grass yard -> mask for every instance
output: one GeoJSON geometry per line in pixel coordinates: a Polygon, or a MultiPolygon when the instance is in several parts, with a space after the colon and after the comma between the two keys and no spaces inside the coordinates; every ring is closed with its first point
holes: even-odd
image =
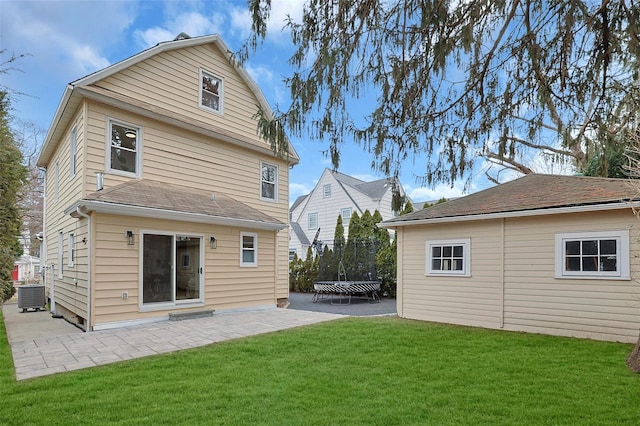
{"type": "Polygon", "coordinates": [[[625,360],[633,345],[494,331],[411,321],[394,318],[349,318],[195,349],[19,382],[15,382],[11,354],[2,320],[0,327],[0,425],[33,423],[51,425],[94,424],[294,424],[377,424],[382,425],[441,424],[581,424],[640,424],[640,376],[625,368],[625,360]]]}

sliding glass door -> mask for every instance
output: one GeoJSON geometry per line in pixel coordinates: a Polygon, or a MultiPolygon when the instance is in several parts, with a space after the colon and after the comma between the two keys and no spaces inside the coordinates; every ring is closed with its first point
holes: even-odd
{"type": "Polygon", "coordinates": [[[201,299],[202,287],[202,268],[201,264],[202,252],[202,237],[183,235],[144,233],[142,237],[142,294],[144,304],[193,302],[201,299]]]}

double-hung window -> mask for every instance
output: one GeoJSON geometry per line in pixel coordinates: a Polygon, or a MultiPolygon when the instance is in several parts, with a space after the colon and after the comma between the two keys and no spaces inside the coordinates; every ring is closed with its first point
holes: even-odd
{"type": "Polygon", "coordinates": [[[261,163],[261,198],[265,200],[277,201],[277,188],[278,170],[277,166],[272,165],[267,163],[261,163]]]}
{"type": "Polygon", "coordinates": [[[432,240],[426,242],[426,275],[440,275],[467,276],[471,276],[470,265],[470,238],[462,238],[464,239],[440,240],[432,240]]]}
{"type": "Polygon", "coordinates": [[[629,230],[617,231],[588,232],[574,233],[560,233],[555,236],[556,254],[556,278],[599,279],[630,279],[629,252],[629,230]]]}
{"type": "Polygon", "coordinates": [[[209,72],[201,70],[200,75],[200,106],[207,110],[222,114],[223,86],[223,80],[209,72]]]}
{"type": "Polygon", "coordinates": [[[240,267],[252,267],[257,266],[257,234],[253,233],[248,233],[242,232],[240,236],[241,250],[240,267]]]}
{"type": "Polygon", "coordinates": [[[352,208],[342,208],[341,211],[342,220],[343,224],[348,224],[352,215],[352,208]]]}
{"type": "Polygon", "coordinates": [[[309,230],[313,230],[317,229],[318,225],[318,214],[316,213],[309,213],[308,216],[308,228],[309,230]]]}
{"type": "Polygon", "coordinates": [[[323,185],[323,198],[330,198],[331,196],[331,184],[327,184],[323,185]]]}
{"type": "Polygon", "coordinates": [[[142,136],[141,128],[130,124],[109,119],[108,151],[106,168],[108,172],[134,177],[140,177],[141,154],[142,136]]]}

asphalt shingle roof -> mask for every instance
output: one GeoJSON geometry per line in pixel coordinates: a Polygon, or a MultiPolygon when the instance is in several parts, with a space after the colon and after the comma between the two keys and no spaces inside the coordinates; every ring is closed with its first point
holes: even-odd
{"type": "Polygon", "coordinates": [[[567,176],[531,174],[506,183],[501,184],[485,190],[391,219],[385,222],[389,224],[406,222],[416,220],[422,220],[523,211],[622,202],[639,199],[638,190],[632,187],[627,179],[615,179],[574,176],[567,176]]]}
{"type": "Polygon", "coordinates": [[[129,181],[110,188],[95,192],[86,196],[84,200],[139,207],[188,213],[200,214],[215,217],[227,218],[275,224],[282,224],[282,222],[256,209],[236,200],[221,192],[212,192],[181,186],[162,183],[143,179],[129,181]]]}
{"type": "Polygon", "coordinates": [[[389,178],[384,178],[369,182],[366,182],[339,172],[331,171],[336,179],[343,184],[354,188],[372,199],[380,199],[388,189],[390,180],[389,178]]]}
{"type": "Polygon", "coordinates": [[[291,222],[290,224],[293,231],[299,240],[302,244],[307,246],[311,244],[298,222],[291,222]]]}

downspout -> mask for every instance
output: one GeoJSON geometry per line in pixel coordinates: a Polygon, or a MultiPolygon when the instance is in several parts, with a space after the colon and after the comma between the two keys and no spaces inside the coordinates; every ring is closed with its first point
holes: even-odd
{"type": "Polygon", "coordinates": [[[500,299],[501,297],[501,310],[500,323],[499,327],[504,328],[505,301],[505,218],[501,218],[501,266],[500,270],[501,292],[500,299]]]}
{"type": "Polygon", "coordinates": [[[91,216],[83,212],[80,206],[75,209],[78,215],[87,219],[87,309],[86,330],[87,332],[91,331],[91,266],[91,258],[92,254],[91,249],[91,234],[92,230],[91,225],[91,216]]]}
{"type": "MultiPolygon", "coordinates": [[[[43,275],[43,284],[46,289],[48,275],[46,274],[46,263],[48,259],[48,243],[46,223],[47,211],[47,168],[42,166],[43,174],[43,207],[42,230],[42,239],[40,249],[40,267],[41,271],[45,271],[43,275]]],[[[50,279],[51,286],[49,295],[50,301],[50,312],[55,315],[55,296],[54,283],[55,279],[50,279]]],[[[49,272],[53,278],[54,271],[52,266],[49,272]]]]}

